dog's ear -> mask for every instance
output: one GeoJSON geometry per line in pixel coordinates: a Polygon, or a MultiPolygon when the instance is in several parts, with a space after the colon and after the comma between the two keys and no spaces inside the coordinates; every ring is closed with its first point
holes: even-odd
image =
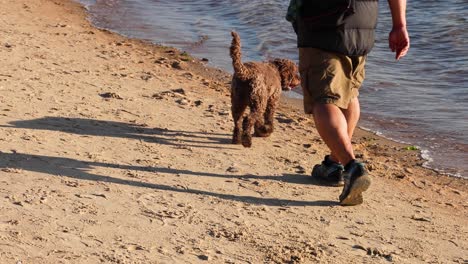
{"type": "Polygon", "coordinates": [[[282,88],[287,88],[293,79],[295,74],[293,71],[294,67],[293,62],[285,59],[274,59],[272,62],[277,68],[280,74],[281,80],[281,84],[282,88]]]}

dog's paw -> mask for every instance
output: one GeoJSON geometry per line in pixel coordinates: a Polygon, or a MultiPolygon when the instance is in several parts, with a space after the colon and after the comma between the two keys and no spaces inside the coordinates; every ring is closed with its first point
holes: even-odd
{"type": "Polygon", "coordinates": [[[252,145],[252,141],[251,137],[243,137],[242,140],[242,145],[247,148],[250,148],[252,145]]]}
{"type": "Polygon", "coordinates": [[[238,133],[234,132],[233,135],[232,140],[232,144],[240,144],[242,143],[241,134],[237,132],[238,133]]]}
{"type": "Polygon", "coordinates": [[[267,137],[271,135],[272,131],[273,131],[272,126],[268,125],[262,125],[264,126],[256,127],[255,129],[254,136],[257,137],[267,137]]]}
{"type": "Polygon", "coordinates": [[[242,142],[243,147],[247,148],[251,148],[252,144],[251,142],[242,142]]]}

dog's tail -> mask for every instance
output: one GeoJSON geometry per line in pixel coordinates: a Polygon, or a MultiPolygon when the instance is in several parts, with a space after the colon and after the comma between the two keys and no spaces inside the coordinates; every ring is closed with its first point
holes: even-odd
{"type": "Polygon", "coordinates": [[[233,69],[234,67],[234,72],[237,76],[238,78],[243,79],[247,78],[248,75],[249,77],[249,71],[243,64],[241,60],[241,47],[240,38],[238,34],[232,30],[231,34],[233,38],[232,41],[230,49],[230,55],[232,59],[233,69]]]}

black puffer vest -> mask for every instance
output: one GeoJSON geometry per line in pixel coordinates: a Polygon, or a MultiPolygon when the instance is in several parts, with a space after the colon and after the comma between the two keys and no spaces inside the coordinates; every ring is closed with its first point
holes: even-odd
{"type": "Polygon", "coordinates": [[[305,0],[299,9],[297,19],[294,24],[298,39],[298,47],[312,47],[352,56],[357,55],[364,55],[370,52],[374,44],[374,37],[378,14],[378,0],[305,0]]]}

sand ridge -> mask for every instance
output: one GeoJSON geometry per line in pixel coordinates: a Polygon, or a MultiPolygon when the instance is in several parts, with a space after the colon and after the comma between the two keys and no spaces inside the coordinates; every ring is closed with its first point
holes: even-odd
{"type": "Polygon", "coordinates": [[[315,130],[311,119],[304,115],[294,100],[285,98],[276,118],[276,130],[270,138],[254,138],[252,150],[230,144],[232,129],[229,98],[229,75],[171,47],[164,47],[126,38],[91,26],[82,7],[68,0],[0,1],[2,26],[0,30],[0,210],[0,263],[390,263],[464,263],[468,262],[466,181],[440,176],[420,166],[422,162],[417,152],[362,131],[354,139],[359,157],[367,162],[374,182],[365,196],[365,204],[355,207],[342,207],[336,202],[341,189],[320,186],[311,181],[309,176],[312,165],[319,162],[327,151],[315,130]]]}

